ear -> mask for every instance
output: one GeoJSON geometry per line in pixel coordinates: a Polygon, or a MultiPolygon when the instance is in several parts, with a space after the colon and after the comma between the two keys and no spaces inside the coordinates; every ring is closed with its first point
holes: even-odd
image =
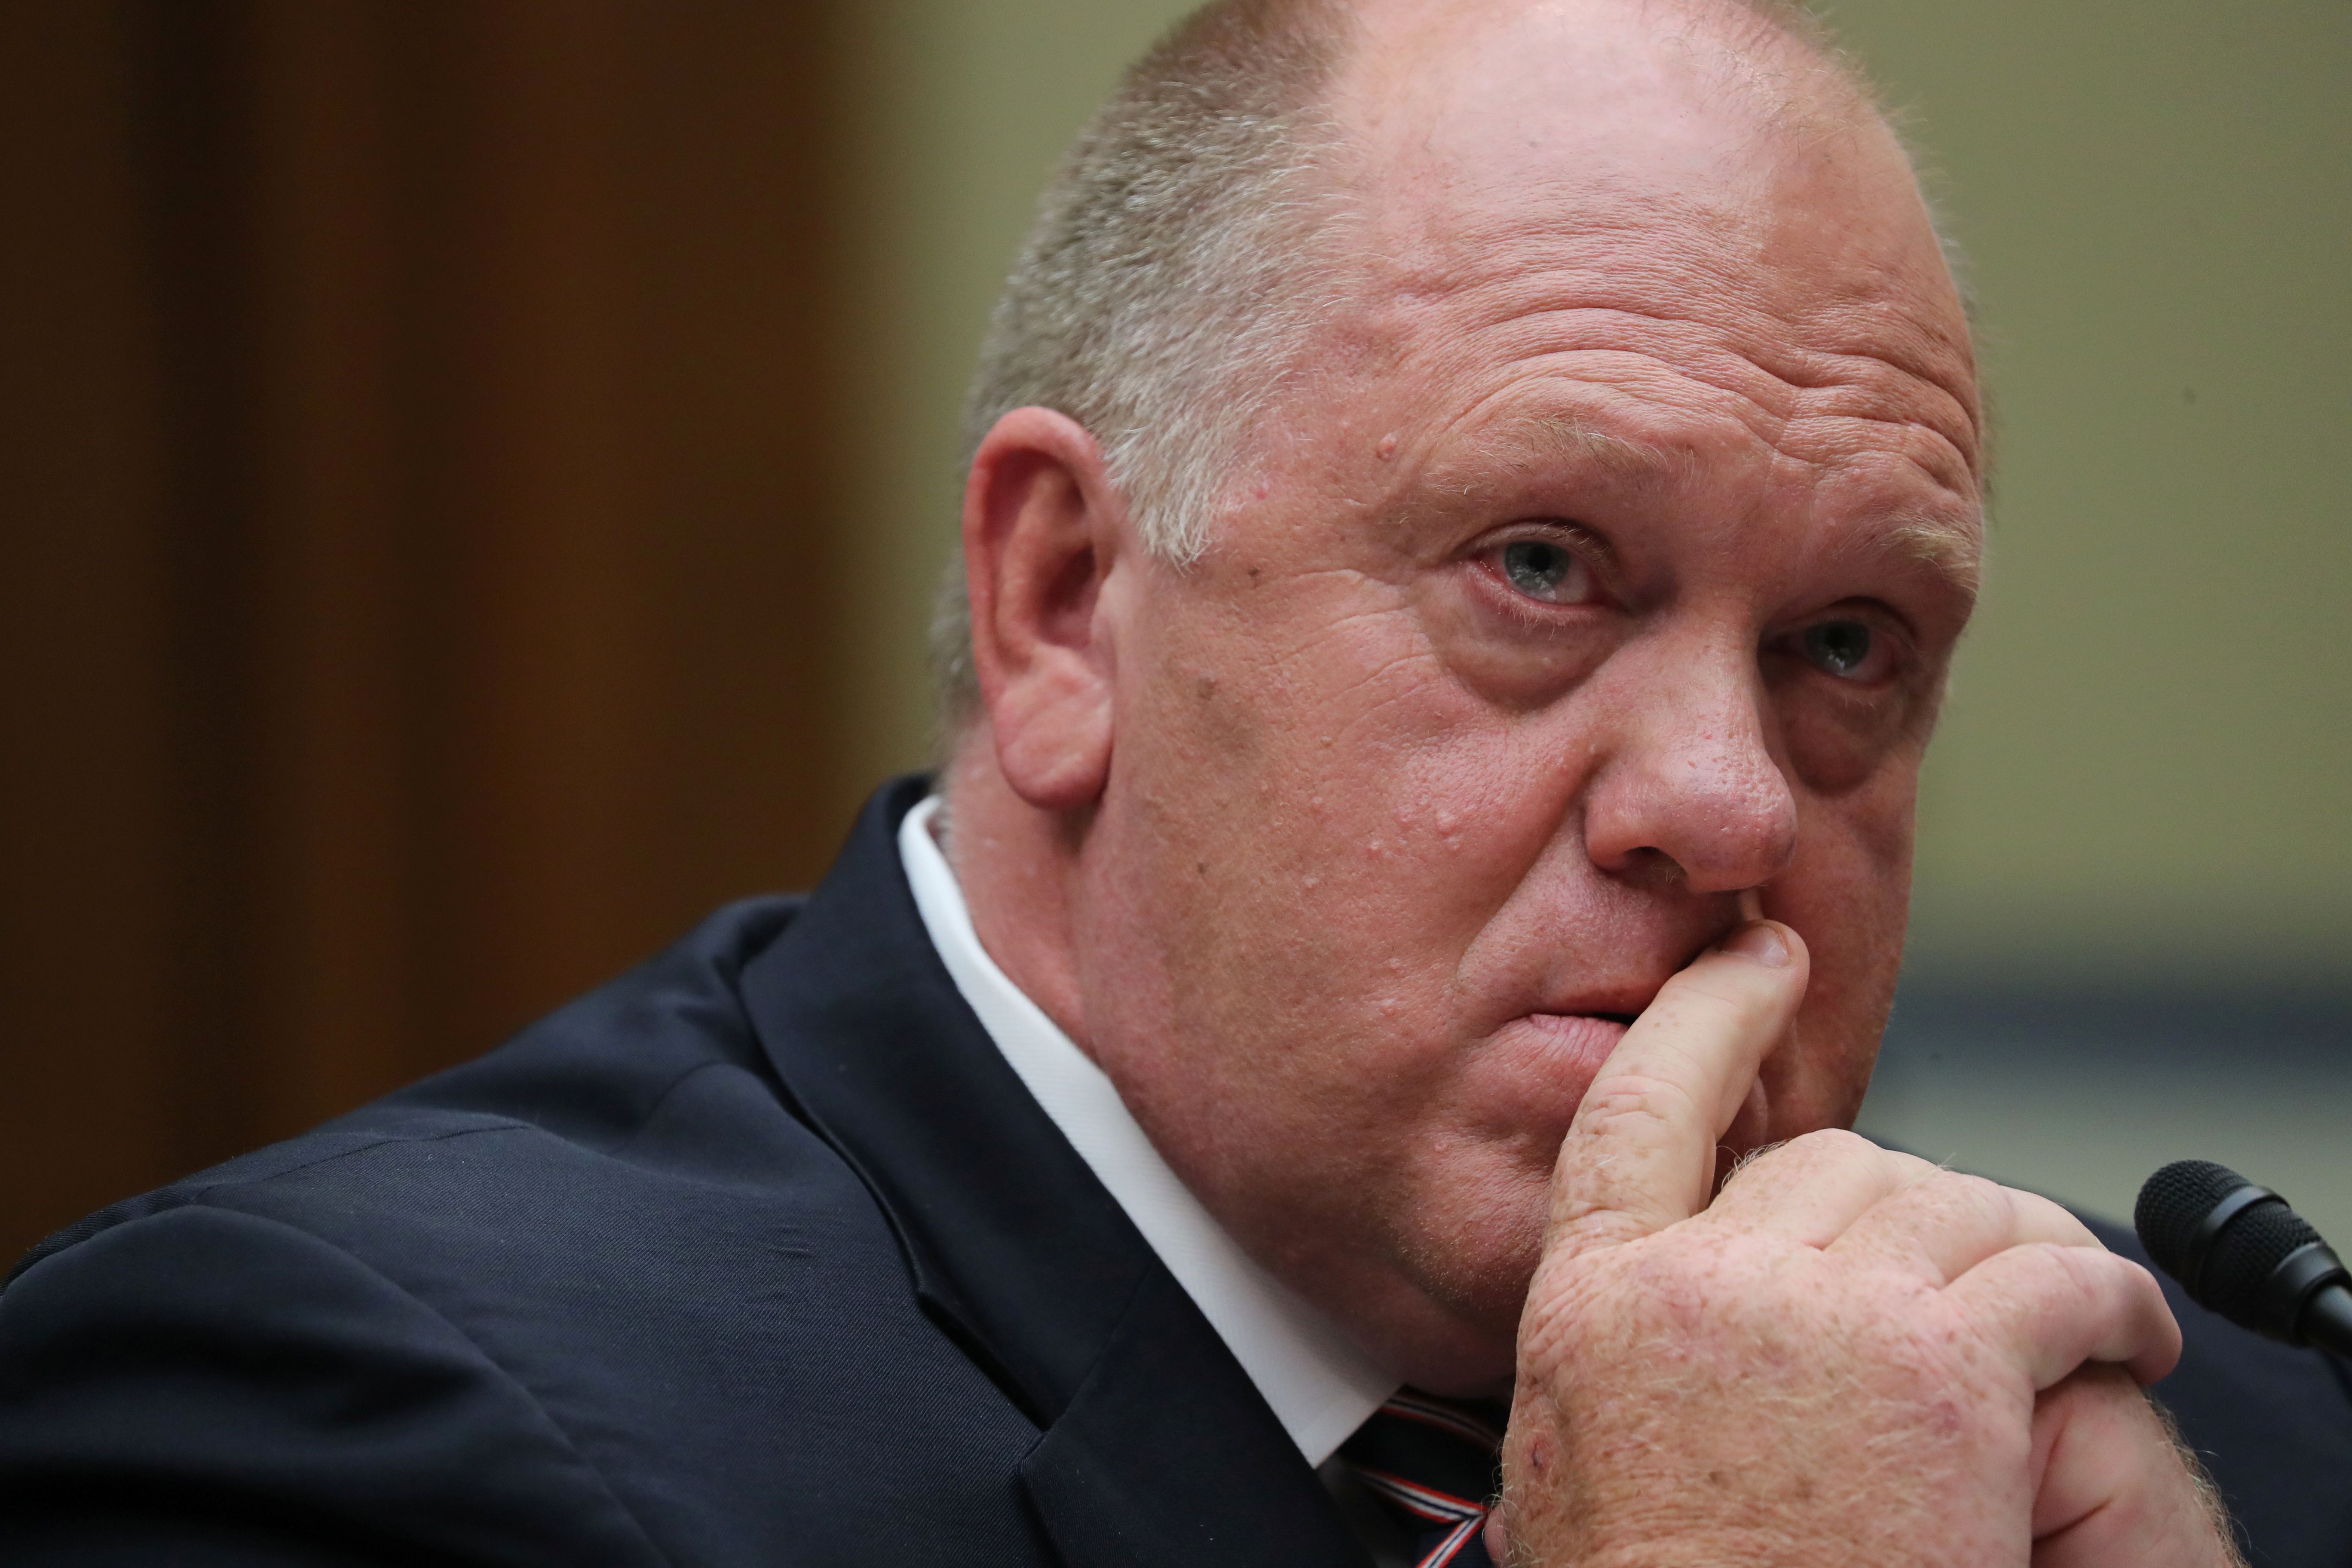
{"type": "Polygon", "coordinates": [[[1023,801],[1045,811],[1067,811],[1091,805],[1106,786],[1111,752],[1113,653],[1108,619],[1098,614],[1104,584],[1117,562],[1124,512],[1094,437],[1065,415],[1038,406],[1005,414],[982,441],[968,479],[962,522],[974,667],[1003,776],[1023,801]]]}

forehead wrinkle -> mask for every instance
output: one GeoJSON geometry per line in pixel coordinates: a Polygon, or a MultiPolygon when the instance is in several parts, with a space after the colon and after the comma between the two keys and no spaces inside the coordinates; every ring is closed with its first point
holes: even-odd
{"type": "Polygon", "coordinates": [[[1610,170],[1555,174],[1556,199],[1533,210],[1486,211],[1453,183],[1382,212],[1391,243],[1366,258],[1365,292],[1391,302],[1406,353],[1424,315],[1438,315],[1450,334],[1522,331],[1542,316],[1619,317],[1633,331],[1624,341],[1560,346],[1656,356],[1645,331],[1690,339],[1711,363],[1685,372],[1735,395],[1756,397],[1743,372],[1753,369],[1793,394],[1881,392],[1889,374],[1926,397],[1916,419],[1951,444],[1972,470],[1978,467],[1985,424],[1966,331],[1939,318],[1935,280],[1882,262],[1828,279],[1808,279],[1797,294],[1770,261],[1773,224],[1726,192],[1651,191],[1610,170]],[[1720,374],[1727,359],[1741,367],[1728,377],[1720,374]]]}
{"type": "MultiPolygon", "coordinates": [[[[1421,482],[1441,491],[1473,500],[1497,489],[1496,471],[1522,479],[1562,468],[1603,473],[1638,493],[1656,494],[1686,479],[1698,465],[1696,454],[1677,447],[1662,447],[1600,428],[1575,410],[1508,408],[1507,402],[1526,387],[1522,381],[1494,391],[1439,430],[1432,448],[1433,464],[1422,473],[1421,482]],[[1500,402],[1507,408],[1489,420],[1480,416],[1500,402]]],[[[1593,542],[1606,552],[1604,540],[1593,542]]]]}
{"type": "Polygon", "coordinates": [[[1893,334],[1910,341],[1831,347],[1803,346],[1782,354],[1779,363],[1755,363],[1798,394],[1874,395],[1891,374],[1896,386],[1912,382],[1936,395],[1908,418],[1897,418],[1870,409],[1834,405],[1838,416],[1883,423],[1909,423],[1930,431],[1952,447],[1971,473],[1976,472],[1984,430],[1972,360],[1964,341],[1948,362],[1932,351],[1938,345],[1914,322],[1910,331],[1893,334]],[[1957,416],[1949,429],[1937,412],[1957,416]],[[1936,410],[1938,398],[1948,408],[1936,410]]]}
{"type": "MultiPolygon", "coordinates": [[[[1466,288],[1474,307],[1445,325],[1456,338],[1544,333],[1547,321],[1559,321],[1557,341],[1505,352],[1528,359],[1573,355],[1582,363],[1577,380],[1619,391],[1633,390],[1624,377],[1598,374],[1610,364],[1644,364],[1748,405],[1778,427],[1812,417],[1832,416],[1916,427],[1948,446],[1963,468],[1976,472],[1979,419],[1967,367],[1940,367],[1895,343],[1839,347],[1776,341],[1771,328],[1790,325],[1766,304],[1733,297],[1678,302],[1679,310],[1580,279],[1553,279],[1494,289],[1466,288]]],[[[1595,462],[1622,477],[1663,479],[1685,475],[1694,455],[1627,444],[1615,454],[1595,450],[1590,437],[1617,438],[1589,428],[1527,433],[1532,447],[1554,456],[1595,462]]],[[[1498,423],[1503,440],[1521,434],[1498,423]]],[[[1512,456],[1499,446],[1489,455],[1512,456]]]]}
{"type": "Polygon", "coordinates": [[[1476,432],[1466,444],[1468,454],[1525,474],[1541,466],[1591,467],[1629,482],[1654,486],[1669,480],[1688,465],[1689,454],[1664,450],[1597,428],[1575,413],[1557,410],[1509,416],[1476,432]]]}

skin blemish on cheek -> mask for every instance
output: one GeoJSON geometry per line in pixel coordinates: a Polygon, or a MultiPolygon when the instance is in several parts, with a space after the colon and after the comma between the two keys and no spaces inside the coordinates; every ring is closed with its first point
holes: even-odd
{"type": "Polygon", "coordinates": [[[1400,444],[1398,435],[1392,432],[1384,436],[1377,445],[1376,455],[1380,461],[1387,461],[1392,458],[1400,444]]]}

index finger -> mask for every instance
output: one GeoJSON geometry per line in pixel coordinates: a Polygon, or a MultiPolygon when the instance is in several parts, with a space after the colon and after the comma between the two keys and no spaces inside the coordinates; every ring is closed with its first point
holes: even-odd
{"type": "Polygon", "coordinates": [[[1555,1168],[1547,1252],[1559,1257],[1633,1240],[1688,1218],[1707,1204],[1716,1149],[1749,1090],[1762,1059],[1792,1023],[1808,975],[1806,949],[1795,931],[1780,922],[1759,921],[1744,926],[1669,980],[1627,1031],[1591,1084],[1565,1138],[1555,1168]]]}

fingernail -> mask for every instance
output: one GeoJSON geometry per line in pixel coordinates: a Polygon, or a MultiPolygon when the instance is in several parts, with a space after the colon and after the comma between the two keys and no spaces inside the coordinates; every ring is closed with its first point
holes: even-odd
{"type": "Polygon", "coordinates": [[[1721,943],[1721,951],[1744,956],[1768,967],[1787,967],[1790,961],[1790,951],[1777,924],[1767,921],[1756,921],[1744,926],[1721,943]]]}

